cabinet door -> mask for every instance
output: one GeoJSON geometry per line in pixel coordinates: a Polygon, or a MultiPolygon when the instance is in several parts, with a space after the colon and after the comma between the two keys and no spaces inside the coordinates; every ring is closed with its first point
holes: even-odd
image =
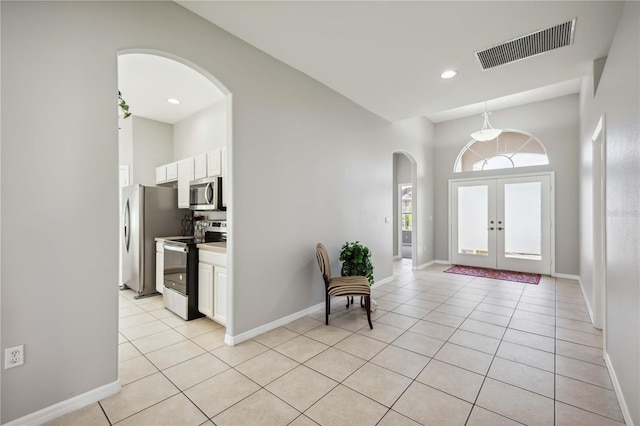
{"type": "Polygon", "coordinates": [[[177,162],[173,162],[166,165],[166,180],[167,182],[176,181],[178,178],[178,164],[177,162]]]}
{"type": "Polygon", "coordinates": [[[207,154],[202,154],[194,157],[194,179],[199,179],[207,177],[207,154]]]}
{"type": "Polygon", "coordinates": [[[207,154],[207,176],[212,177],[222,176],[221,155],[221,149],[217,149],[208,153],[207,154]]]}
{"type": "Polygon", "coordinates": [[[178,208],[189,208],[189,185],[190,181],[194,180],[194,162],[193,158],[178,161],[178,208]]]}
{"type": "Polygon", "coordinates": [[[214,314],[213,319],[217,322],[223,325],[226,325],[227,311],[227,268],[216,266],[214,270],[214,297],[213,301],[214,305],[214,314]]]}
{"type": "Polygon", "coordinates": [[[156,184],[158,184],[166,182],[167,178],[167,167],[168,166],[164,165],[162,166],[156,167],[156,184]]]}
{"type": "Polygon", "coordinates": [[[156,291],[162,294],[164,287],[164,253],[157,250],[156,255],[156,281],[155,279],[156,287],[156,291]]]}
{"type": "Polygon", "coordinates": [[[198,269],[198,311],[213,319],[214,315],[213,305],[214,301],[213,297],[214,295],[214,269],[213,265],[200,262],[198,269]]]}

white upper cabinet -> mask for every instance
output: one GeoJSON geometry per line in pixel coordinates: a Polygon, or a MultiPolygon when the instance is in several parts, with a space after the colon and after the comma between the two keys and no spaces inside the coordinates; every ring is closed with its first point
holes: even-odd
{"type": "Polygon", "coordinates": [[[163,166],[156,167],[156,184],[165,183],[167,180],[167,166],[165,165],[161,165],[163,166]]]}
{"type": "Polygon", "coordinates": [[[207,176],[214,177],[221,176],[223,172],[222,167],[221,153],[221,149],[217,149],[212,151],[211,151],[206,154],[207,158],[207,176]]]}
{"type": "Polygon", "coordinates": [[[174,162],[167,164],[166,169],[167,167],[167,182],[176,181],[178,178],[178,162],[174,162]]]}
{"type": "Polygon", "coordinates": [[[178,208],[189,208],[189,185],[190,181],[194,180],[194,158],[189,158],[178,162],[178,208]]]}
{"type": "Polygon", "coordinates": [[[194,157],[194,179],[199,179],[207,177],[208,167],[207,169],[208,161],[207,159],[208,155],[206,154],[202,154],[194,157]]]}

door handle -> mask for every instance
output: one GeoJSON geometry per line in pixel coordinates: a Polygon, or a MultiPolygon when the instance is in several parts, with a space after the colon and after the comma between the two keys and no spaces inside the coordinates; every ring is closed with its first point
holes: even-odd
{"type": "Polygon", "coordinates": [[[499,232],[500,231],[504,230],[504,228],[502,227],[498,227],[499,232]]]}
{"type": "Polygon", "coordinates": [[[496,228],[492,227],[490,227],[486,229],[490,230],[494,230],[496,228]]]}

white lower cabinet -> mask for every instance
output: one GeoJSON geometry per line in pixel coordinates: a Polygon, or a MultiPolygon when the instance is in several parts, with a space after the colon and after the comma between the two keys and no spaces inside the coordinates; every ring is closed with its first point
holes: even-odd
{"type": "Polygon", "coordinates": [[[214,266],[207,263],[200,262],[198,268],[198,311],[210,318],[214,317],[214,271],[214,266]]]}
{"type": "Polygon", "coordinates": [[[156,275],[155,279],[156,287],[156,291],[162,294],[164,287],[164,251],[162,242],[156,242],[156,265],[155,269],[156,275]]]}
{"type": "Polygon", "coordinates": [[[198,279],[198,310],[205,315],[222,325],[226,325],[227,313],[227,255],[225,254],[199,249],[199,256],[198,279]]]}

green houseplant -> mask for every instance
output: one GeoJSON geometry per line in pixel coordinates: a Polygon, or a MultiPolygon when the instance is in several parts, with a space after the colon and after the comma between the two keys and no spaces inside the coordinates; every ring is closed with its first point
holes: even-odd
{"type": "Polygon", "coordinates": [[[374,285],[373,268],[371,261],[371,251],[365,246],[357,241],[353,242],[346,242],[341,248],[339,256],[339,260],[343,262],[341,272],[341,276],[363,276],[367,278],[370,285],[374,285]]]}

